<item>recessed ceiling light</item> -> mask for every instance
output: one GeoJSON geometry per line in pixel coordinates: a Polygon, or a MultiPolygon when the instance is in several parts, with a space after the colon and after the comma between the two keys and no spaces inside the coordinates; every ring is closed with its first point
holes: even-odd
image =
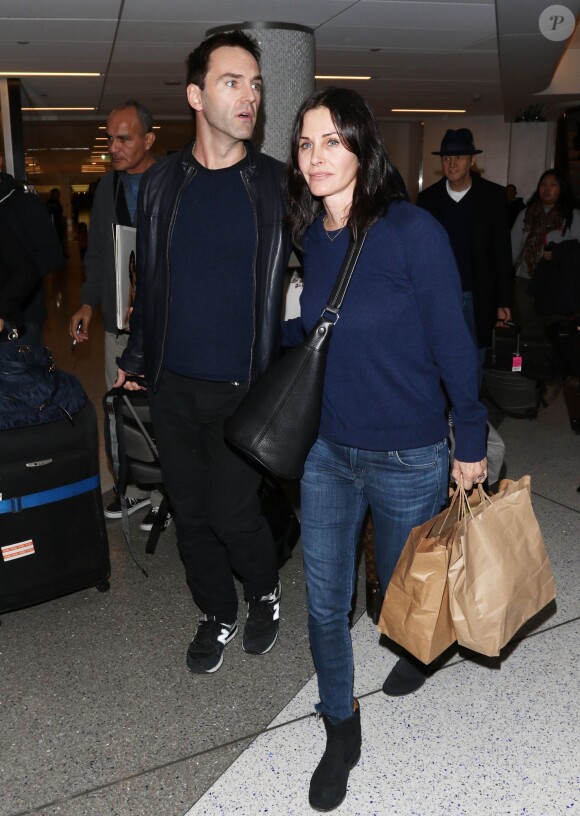
{"type": "Polygon", "coordinates": [[[87,147],[43,147],[39,148],[27,148],[26,153],[32,152],[51,151],[88,151],[91,149],[87,147]]]}
{"type": "MultiPolygon", "coordinates": [[[[98,129],[101,130],[106,130],[106,126],[98,126],[98,129]]],[[[154,124],[153,128],[154,130],[157,129],[161,129],[161,126],[157,125],[156,127],[154,124]]],[[[98,138],[100,137],[95,137],[98,138]]]]}
{"type": "Polygon", "coordinates": [[[466,113],[466,109],[425,109],[403,108],[397,109],[393,108],[390,112],[402,112],[425,113],[456,113],[461,114],[466,113]]]}
{"type": "Polygon", "coordinates": [[[22,107],[21,110],[26,112],[39,111],[93,111],[97,109],[94,107],[22,107]]]}
{"type": "Polygon", "coordinates": [[[373,77],[369,76],[351,76],[329,75],[315,75],[314,79],[325,80],[369,80],[373,77]]]}
{"type": "Polygon", "coordinates": [[[0,76],[9,77],[99,77],[103,75],[99,72],[62,72],[16,71],[5,71],[0,68],[0,76]]]}

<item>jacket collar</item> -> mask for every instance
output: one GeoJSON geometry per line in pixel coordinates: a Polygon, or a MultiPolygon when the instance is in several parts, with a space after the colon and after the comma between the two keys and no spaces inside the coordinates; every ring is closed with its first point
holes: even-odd
{"type": "MultiPolygon", "coordinates": [[[[249,164],[248,171],[252,173],[256,173],[258,166],[258,162],[259,152],[250,141],[244,141],[244,143],[249,164]]],[[[195,144],[195,140],[192,140],[184,147],[181,154],[180,161],[183,170],[186,171],[193,163],[193,149],[195,144]]]]}
{"type": "Polygon", "coordinates": [[[15,190],[19,188],[14,178],[9,174],[0,171],[0,201],[6,197],[15,190]]]}

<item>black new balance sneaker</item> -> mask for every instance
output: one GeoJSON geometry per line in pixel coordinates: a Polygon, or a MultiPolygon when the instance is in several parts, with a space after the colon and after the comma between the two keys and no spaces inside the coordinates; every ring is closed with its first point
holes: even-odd
{"type": "MultiPolygon", "coordinates": [[[[150,498],[138,498],[126,497],[127,509],[128,515],[131,515],[140,509],[150,505],[150,498]]],[[[122,510],[120,498],[117,498],[107,506],[104,511],[105,518],[122,518],[122,510]]]]}
{"type": "Polygon", "coordinates": [[[249,600],[247,616],[243,637],[243,648],[245,652],[257,655],[263,654],[271,650],[277,640],[279,624],[281,585],[279,581],[274,591],[268,595],[249,600]]]}
{"type": "Polygon", "coordinates": [[[231,641],[237,633],[237,623],[227,624],[218,622],[215,616],[201,615],[196,634],[189,646],[187,654],[187,666],[192,673],[211,673],[217,671],[222,664],[225,645],[231,641]]]}
{"type": "MultiPolygon", "coordinates": [[[[147,531],[151,531],[159,512],[159,506],[152,506],[142,521],[139,526],[140,530],[147,531]]],[[[171,524],[172,518],[171,514],[167,511],[165,519],[162,524],[162,530],[166,529],[171,524]]]]}

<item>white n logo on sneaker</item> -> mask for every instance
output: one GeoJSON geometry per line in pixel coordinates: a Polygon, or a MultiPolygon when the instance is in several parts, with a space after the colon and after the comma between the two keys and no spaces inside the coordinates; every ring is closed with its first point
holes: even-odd
{"type": "Polygon", "coordinates": [[[273,614],[273,620],[279,620],[280,602],[279,600],[272,604],[271,606],[273,614]]]}
{"type": "Polygon", "coordinates": [[[227,642],[229,636],[231,632],[231,630],[226,627],[222,627],[221,631],[217,638],[217,640],[225,646],[227,642]]]}

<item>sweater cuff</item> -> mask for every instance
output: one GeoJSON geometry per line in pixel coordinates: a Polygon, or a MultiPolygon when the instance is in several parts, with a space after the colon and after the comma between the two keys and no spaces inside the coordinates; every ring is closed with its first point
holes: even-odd
{"type": "Polygon", "coordinates": [[[487,425],[479,416],[476,422],[464,421],[459,421],[454,417],[455,452],[454,453],[455,458],[462,462],[471,463],[481,461],[487,454],[487,425]]]}

